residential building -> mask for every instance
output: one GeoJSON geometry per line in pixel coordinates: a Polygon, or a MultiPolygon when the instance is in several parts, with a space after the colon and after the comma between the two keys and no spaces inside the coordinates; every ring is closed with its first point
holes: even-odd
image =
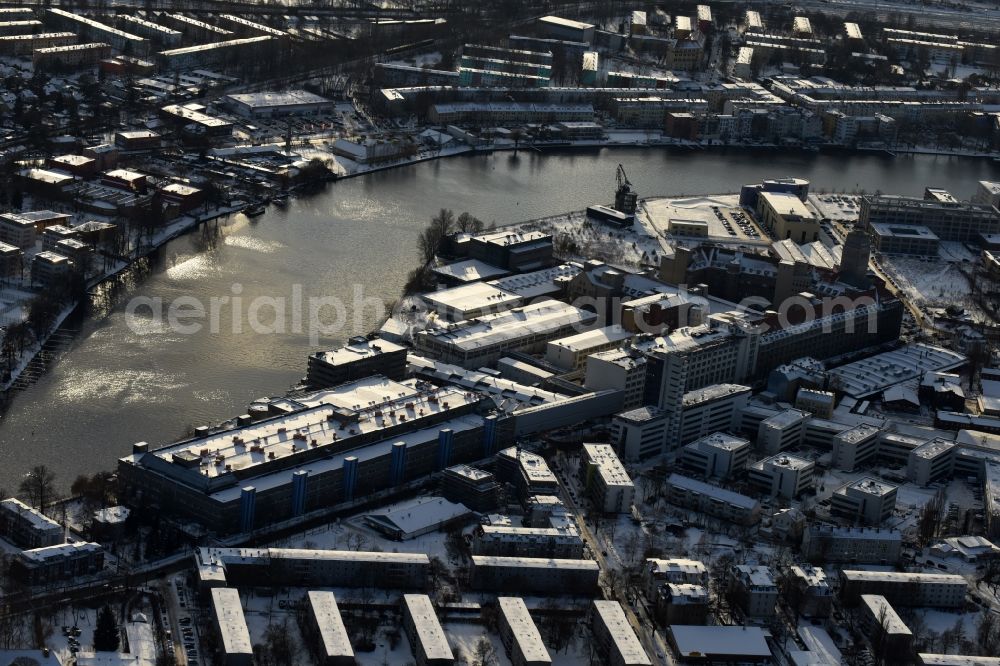
{"type": "Polygon", "coordinates": [[[528,611],[523,599],[516,597],[498,597],[497,602],[500,611],[498,620],[500,637],[513,666],[548,666],[552,660],[537,628],[528,611]]]}
{"type": "Polygon", "coordinates": [[[656,613],[657,619],[662,625],[697,624],[704,624],[707,617],[709,601],[708,589],[704,585],[667,583],[660,585],[656,591],[656,613]]]}
{"type": "Polygon", "coordinates": [[[824,572],[821,567],[792,565],[789,569],[791,581],[790,589],[791,605],[801,615],[812,618],[821,618],[828,617],[832,611],[833,592],[824,572]]]}
{"type": "Polygon", "coordinates": [[[13,578],[31,586],[47,585],[61,581],[77,581],[81,578],[95,574],[102,570],[104,562],[104,551],[100,544],[87,542],[72,542],[21,551],[15,556],[10,566],[10,573],[13,578]]]}
{"type": "Polygon", "coordinates": [[[606,513],[628,513],[631,509],[635,489],[632,481],[611,445],[607,444],[584,444],[580,470],[584,485],[597,509],[606,513]]]}
{"type": "Polygon", "coordinates": [[[1,213],[0,218],[0,241],[24,250],[34,248],[37,236],[37,231],[35,222],[17,213],[1,213]]]}
{"type": "Polygon", "coordinates": [[[857,527],[839,527],[830,525],[810,524],[803,534],[802,553],[807,560],[817,563],[844,563],[890,565],[896,564],[900,558],[902,550],[902,534],[897,530],[857,527]]]}
{"type": "Polygon", "coordinates": [[[403,625],[418,666],[451,666],[456,663],[454,655],[435,612],[433,605],[429,596],[421,594],[404,594],[403,599],[403,625]]]}
{"type": "Polygon", "coordinates": [[[963,576],[953,574],[855,570],[842,570],[841,575],[840,595],[845,605],[854,606],[860,601],[862,595],[871,594],[884,596],[893,606],[910,607],[959,608],[964,606],[968,584],[963,576]]]}
{"type": "Polygon", "coordinates": [[[306,596],[308,609],[307,620],[303,628],[304,634],[312,636],[312,640],[307,641],[317,646],[321,666],[352,666],[356,663],[354,651],[333,592],[327,591],[309,591],[306,596]]]}
{"type": "Polygon", "coordinates": [[[749,497],[683,476],[673,472],[666,481],[666,500],[672,504],[697,511],[738,524],[751,525],[759,521],[760,515],[760,506],[758,502],[749,497]]]}
{"type": "Polygon", "coordinates": [[[219,638],[219,649],[223,666],[251,666],[254,660],[253,647],[242,606],[239,591],[233,588],[213,588],[210,593],[215,628],[219,638]]]}
{"type": "Polygon", "coordinates": [[[258,585],[262,579],[273,585],[321,587],[372,587],[381,589],[410,590],[425,588],[430,565],[428,556],[421,553],[406,553],[271,548],[202,548],[195,550],[194,562],[200,587],[210,587],[230,585],[258,585]]]}
{"type": "Polygon", "coordinates": [[[600,569],[596,561],[583,559],[526,558],[478,555],[473,555],[470,577],[471,589],[480,591],[513,592],[534,595],[591,595],[597,588],[600,569]]]}
{"type": "Polygon", "coordinates": [[[472,536],[472,553],[478,555],[488,555],[508,557],[550,558],[563,559],[582,559],[584,552],[584,543],[575,525],[572,523],[564,527],[520,527],[504,525],[481,525],[476,527],[472,536]]]}
{"type": "Polygon", "coordinates": [[[72,67],[78,67],[92,65],[111,55],[111,46],[103,42],[89,42],[91,43],[71,44],[33,49],[32,55],[32,63],[34,67],[41,69],[51,66],[72,67]]]}
{"type": "Polygon", "coordinates": [[[863,594],[860,598],[860,609],[859,616],[864,633],[877,645],[883,654],[903,656],[912,654],[913,648],[913,634],[884,596],[873,594],[863,594]]]}
{"type": "Polygon", "coordinates": [[[86,16],[57,8],[47,8],[46,13],[46,19],[54,25],[65,30],[79,34],[82,38],[104,43],[108,48],[107,57],[112,47],[119,52],[124,51],[136,56],[143,56],[148,54],[150,49],[150,43],[148,39],[112,27],[86,16]]]}
{"type": "Polygon", "coordinates": [[[64,529],[58,523],[37,510],[27,505],[15,498],[8,498],[0,502],[0,536],[14,545],[23,549],[34,549],[57,545],[64,542],[64,529]]]}
{"type": "Polygon", "coordinates": [[[767,665],[775,663],[763,629],[750,626],[705,626],[676,624],[667,628],[667,638],[672,650],[681,664],[703,663],[714,664],[767,665]]]}
{"type": "Polygon", "coordinates": [[[594,25],[550,15],[539,18],[537,26],[545,36],[557,39],[588,43],[592,43],[595,29],[594,25]]]}
{"type": "Polygon", "coordinates": [[[76,43],[78,38],[75,32],[47,32],[32,34],[8,35],[0,36],[0,51],[3,55],[18,56],[28,55],[37,49],[71,45],[76,43]]]}
{"type": "Polygon", "coordinates": [[[698,560],[681,558],[665,559],[647,558],[644,563],[643,578],[648,598],[654,598],[657,590],[664,584],[689,585],[708,585],[708,572],[706,566],[698,560]]]}
{"type": "Polygon", "coordinates": [[[737,603],[746,618],[769,618],[774,615],[779,593],[777,584],[770,569],[765,566],[739,565],[733,567],[731,574],[731,582],[737,603]]]}
{"type": "Polygon", "coordinates": [[[592,632],[599,652],[604,658],[604,663],[614,666],[651,666],[651,662],[629,622],[619,602],[615,600],[594,600],[591,606],[590,615],[592,632]]]}

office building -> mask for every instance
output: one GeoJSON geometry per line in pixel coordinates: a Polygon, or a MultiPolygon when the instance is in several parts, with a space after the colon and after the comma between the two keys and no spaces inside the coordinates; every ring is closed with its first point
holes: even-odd
{"type": "Polygon", "coordinates": [[[845,605],[852,606],[857,605],[862,595],[869,594],[883,595],[893,606],[908,607],[957,608],[964,607],[968,584],[963,576],[952,574],[887,571],[845,570],[841,572],[840,594],[845,605]]]}
{"type": "Polygon", "coordinates": [[[810,415],[806,412],[795,409],[786,409],[761,421],[757,431],[757,448],[764,454],[776,454],[784,450],[800,446],[803,442],[806,426],[810,419],[810,415]]]}
{"type": "Polygon", "coordinates": [[[620,458],[628,462],[637,462],[663,453],[666,443],[666,429],[667,421],[666,414],[655,406],[641,407],[617,414],[612,420],[611,431],[611,441],[620,458]]]}
{"type": "Polygon", "coordinates": [[[631,338],[634,334],[616,325],[583,332],[568,337],[555,340],[548,343],[546,349],[546,361],[554,366],[566,371],[574,371],[582,368],[590,355],[602,351],[619,347],[626,341],[631,338]]]}
{"type": "Polygon", "coordinates": [[[403,599],[403,625],[418,666],[452,666],[456,661],[434,609],[430,597],[422,594],[404,594],[403,599]]]}
{"type": "Polygon", "coordinates": [[[902,534],[897,530],[857,527],[839,527],[830,525],[812,524],[803,532],[802,555],[811,562],[820,563],[842,563],[892,565],[899,561],[902,549],[902,534]]]}
{"type": "Polygon", "coordinates": [[[714,517],[738,524],[751,525],[760,520],[760,506],[757,501],[744,495],[677,474],[673,472],[666,481],[666,498],[668,502],[677,506],[698,511],[714,517]]]}
{"type": "Polygon", "coordinates": [[[23,261],[24,251],[17,247],[0,241],[0,280],[21,276],[23,272],[23,261]]]}
{"type": "Polygon", "coordinates": [[[219,640],[219,649],[224,666],[251,666],[253,662],[253,648],[238,590],[231,588],[215,588],[210,591],[213,617],[219,640]]]}
{"type": "Polygon", "coordinates": [[[769,618],[774,615],[779,593],[777,584],[771,570],[765,566],[738,565],[733,567],[731,574],[731,583],[737,604],[746,618],[769,618]]]}
{"type": "Polygon", "coordinates": [[[65,286],[69,277],[72,273],[74,267],[72,261],[64,255],[49,251],[42,251],[33,256],[31,264],[31,280],[33,285],[41,285],[51,287],[65,286]]]}
{"type": "Polygon", "coordinates": [[[583,559],[531,558],[473,555],[470,577],[471,588],[478,591],[511,592],[532,595],[569,595],[584,596],[591,595],[597,588],[600,569],[596,561],[583,559]]]}
{"type": "Polygon", "coordinates": [[[820,228],[819,221],[811,210],[795,195],[791,193],[770,191],[761,191],[758,196],[756,212],[760,223],[772,232],[778,240],[789,239],[800,244],[818,241],[820,228]]]}
{"type": "Polygon", "coordinates": [[[490,456],[513,433],[513,420],[495,413],[491,398],[459,387],[437,387],[415,379],[401,383],[377,375],[299,397],[276,400],[251,414],[238,417],[236,425],[221,430],[197,429],[194,438],[152,450],[144,443],[135,444],[132,454],[119,460],[118,474],[123,494],[133,506],[156,506],[165,513],[185,516],[221,533],[246,532],[275,521],[290,519],[361,498],[376,491],[394,488],[454,465],[490,456]]]}
{"type": "Polygon", "coordinates": [[[580,470],[584,485],[596,509],[608,513],[630,513],[635,489],[632,481],[611,445],[607,444],[584,444],[580,470]]]}
{"type": "Polygon", "coordinates": [[[917,484],[925,487],[936,481],[953,478],[956,454],[959,448],[955,442],[939,438],[935,438],[918,446],[909,452],[907,464],[907,478],[917,484]]]}
{"type": "Polygon", "coordinates": [[[328,388],[374,375],[381,375],[398,382],[406,377],[406,348],[384,339],[369,339],[363,336],[351,337],[347,344],[334,350],[313,352],[309,357],[306,381],[311,388],[328,388]]]}
{"type": "Polygon", "coordinates": [[[611,666],[652,666],[649,659],[618,601],[594,600],[591,606],[590,615],[592,632],[599,652],[603,657],[605,663],[611,666]]]}
{"type": "Polygon", "coordinates": [[[441,494],[450,501],[463,504],[472,510],[481,513],[485,513],[496,509],[499,502],[500,486],[492,473],[465,465],[455,465],[444,470],[441,476],[441,494]]]}
{"type": "Polygon", "coordinates": [[[866,477],[856,481],[848,483],[834,491],[831,500],[831,513],[849,520],[856,524],[878,526],[891,517],[895,508],[897,492],[897,486],[872,477],[866,477]]]}
{"type": "Polygon", "coordinates": [[[537,353],[544,349],[545,343],[588,328],[596,321],[596,315],[559,301],[547,300],[533,303],[504,312],[496,313],[420,332],[416,340],[417,349],[434,358],[468,368],[475,368],[492,365],[501,357],[512,352],[537,353]]]}
{"type": "Polygon", "coordinates": [[[815,465],[813,461],[782,453],[751,464],[748,470],[748,475],[750,483],[771,497],[778,497],[791,500],[799,496],[815,486],[813,477],[815,465]]]}
{"type": "Polygon", "coordinates": [[[8,498],[0,502],[0,536],[17,547],[24,549],[34,549],[57,545],[64,542],[64,529],[56,522],[39,511],[27,505],[15,498],[8,498]]]}
{"type": "Polygon", "coordinates": [[[324,666],[352,666],[356,663],[354,651],[333,592],[327,591],[308,591],[307,596],[308,615],[303,630],[307,642],[318,647],[319,665],[324,666]]]}
{"type": "MultiPolygon", "coordinates": [[[[665,419],[662,427],[667,431],[673,421],[668,419],[665,412],[654,406],[655,412],[649,412],[648,418],[643,417],[641,411],[645,394],[647,363],[646,355],[636,350],[623,348],[593,354],[587,359],[584,386],[591,391],[610,390],[621,390],[623,394],[623,407],[628,410],[636,410],[635,415],[645,421],[655,422],[641,426],[643,432],[641,449],[643,458],[659,454],[665,452],[666,439],[662,441],[659,450],[655,445],[650,432],[661,427],[659,421],[661,416],[665,419]]],[[[634,456],[640,455],[634,444],[637,440],[633,439],[625,458],[632,460],[634,456]]]]}
{"type": "Polygon", "coordinates": [[[500,637],[513,666],[549,666],[552,660],[537,628],[528,611],[523,599],[516,597],[498,597],[497,602],[500,611],[498,620],[500,637]]]}
{"type": "Polygon", "coordinates": [[[834,393],[827,391],[823,391],[806,388],[800,388],[795,395],[795,409],[808,413],[815,417],[823,419],[828,419],[832,418],[834,409],[836,405],[836,397],[834,393]]]}
{"type": "Polygon", "coordinates": [[[227,105],[238,115],[249,118],[266,118],[292,116],[315,116],[333,111],[334,103],[330,100],[304,90],[290,90],[281,92],[266,92],[225,95],[222,102],[227,105]]]}
{"type": "Polygon", "coordinates": [[[698,475],[710,478],[729,479],[743,472],[746,468],[751,446],[747,440],[721,432],[717,432],[695,440],[681,449],[679,462],[682,467],[698,475]]]}
{"type": "Polygon", "coordinates": [[[869,195],[862,198],[859,220],[864,227],[871,230],[873,224],[922,226],[928,229],[942,241],[978,242],[980,234],[988,235],[1000,232],[1000,214],[995,207],[987,203],[962,202],[953,200],[943,201],[937,198],[921,198],[886,195],[869,195]]]}
{"type": "Polygon", "coordinates": [[[844,431],[834,436],[832,442],[832,451],[833,467],[845,471],[851,471],[869,463],[874,460],[878,452],[881,429],[874,425],[863,423],[844,431]]]}
{"type": "Polygon", "coordinates": [[[888,255],[912,255],[937,258],[940,242],[938,236],[926,226],[916,225],[881,223],[872,223],[870,226],[872,243],[876,251],[888,255]]]}
{"type": "MultiPolygon", "coordinates": [[[[683,445],[715,432],[736,432],[741,412],[746,405],[750,395],[750,387],[734,384],[716,384],[686,392],[681,399],[680,424],[676,441],[668,434],[668,445],[676,443],[668,449],[667,453],[675,453],[677,444],[683,445]]],[[[669,409],[665,404],[663,409],[669,409]]]]}

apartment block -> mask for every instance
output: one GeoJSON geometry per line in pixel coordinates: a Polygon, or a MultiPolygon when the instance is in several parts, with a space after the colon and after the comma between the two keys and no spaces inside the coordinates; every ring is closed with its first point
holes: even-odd
{"type": "Polygon", "coordinates": [[[627,513],[631,510],[635,489],[632,481],[611,445],[605,444],[584,444],[580,470],[584,485],[595,506],[604,513],[627,513]]]}

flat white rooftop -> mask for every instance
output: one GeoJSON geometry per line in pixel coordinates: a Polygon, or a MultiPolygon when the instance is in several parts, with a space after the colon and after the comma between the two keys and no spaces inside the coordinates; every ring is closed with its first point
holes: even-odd
{"type": "Polygon", "coordinates": [[[439,660],[453,660],[454,656],[435,612],[431,600],[428,595],[414,594],[406,594],[403,598],[407,611],[410,616],[420,644],[419,648],[427,661],[439,660]]]}
{"type": "Polygon", "coordinates": [[[234,588],[212,588],[211,595],[214,615],[220,631],[224,655],[245,655],[252,656],[253,650],[238,590],[234,588]]]}
{"type": "Polygon", "coordinates": [[[523,599],[514,597],[498,597],[497,601],[501,612],[526,663],[551,663],[551,658],[543,642],[540,634],[528,611],[523,599]]]}
{"type": "Polygon", "coordinates": [[[763,630],[757,627],[727,626],[673,625],[668,629],[682,658],[695,658],[704,659],[706,655],[718,657],[736,657],[745,656],[759,658],[766,658],[771,656],[763,630]]]}
{"type": "Polygon", "coordinates": [[[354,653],[333,592],[325,591],[308,591],[307,596],[312,614],[319,631],[325,657],[330,658],[342,657],[353,658],[354,653]]]}
{"type": "Polygon", "coordinates": [[[615,661],[615,663],[624,663],[630,666],[638,666],[651,663],[637,636],[629,623],[619,601],[595,600],[593,604],[594,609],[601,621],[605,626],[614,644],[614,648],[622,658],[621,662],[615,661]]]}

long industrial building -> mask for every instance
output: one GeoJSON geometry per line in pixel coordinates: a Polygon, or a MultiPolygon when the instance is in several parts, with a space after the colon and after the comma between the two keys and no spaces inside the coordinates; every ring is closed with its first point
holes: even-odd
{"type": "Polygon", "coordinates": [[[146,443],[135,444],[133,453],[119,460],[118,474],[125,495],[133,506],[155,507],[161,511],[195,520],[218,533],[244,532],[365,497],[372,492],[397,487],[455,464],[493,456],[499,443],[510,439],[514,420],[497,412],[490,397],[458,387],[437,387],[414,379],[403,383],[375,376],[294,399],[287,398],[268,403],[266,412],[240,416],[235,427],[214,431],[200,427],[195,437],[151,451],[146,443]]]}

